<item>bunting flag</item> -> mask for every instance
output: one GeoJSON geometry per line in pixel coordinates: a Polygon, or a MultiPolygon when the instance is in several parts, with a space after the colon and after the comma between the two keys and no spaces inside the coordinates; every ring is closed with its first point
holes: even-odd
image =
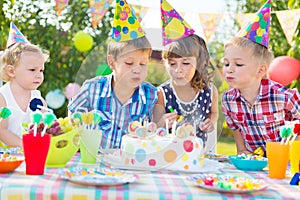
{"type": "Polygon", "coordinates": [[[150,9],[147,7],[132,5],[131,7],[135,14],[139,22],[141,23],[142,20],[148,11],[150,9]]]}
{"type": "Polygon", "coordinates": [[[10,25],[9,37],[8,38],[6,48],[7,48],[16,43],[29,43],[29,42],[25,37],[19,30],[13,22],[11,22],[10,25]]]}
{"type": "Polygon", "coordinates": [[[238,23],[240,27],[244,27],[247,23],[248,22],[252,19],[255,13],[248,13],[244,14],[236,14],[236,18],[238,23]]]}
{"type": "Polygon", "coordinates": [[[215,31],[218,27],[223,17],[223,14],[199,14],[200,21],[203,28],[204,33],[208,43],[211,37],[214,33],[215,31]]]}
{"type": "Polygon", "coordinates": [[[298,10],[292,10],[276,11],[276,14],[282,28],[289,44],[291,45],[292,40],[298,24],[300,19],[300,9],[296,9],[298,10]]]}
{"type": "Polygon", "coordinates": [[[60,16],[62,11],[68,3],[69,0],[55,0],[56,2],[56,11],[58,16],[60,16]]]}
{"type": "Polygon", "coordinates": [[[109,8],[111,3],[110,0],[90,0],[89,2],[90,6],[91,18],[92,23],[92,27],[95,28],[103,18],[104,16],[107,12],[109,8]]]}

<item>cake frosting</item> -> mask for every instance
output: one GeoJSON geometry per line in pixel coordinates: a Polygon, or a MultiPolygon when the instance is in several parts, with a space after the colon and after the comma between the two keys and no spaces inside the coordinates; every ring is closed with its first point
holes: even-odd
{"type": "Polygon", "coordinates": [[[122,164],[129,167],[154,170],[161,169],[185,171],[195,171],[203,166],[203,145],[195,135],[195,130],[193,126],[187,123],[180,126],[170,134],[167,133],[166,129],[162,128],[157,128],[156,124],[152,122],[143,126],[140,122],[134,121],[129,125],[129,134],[123,136],[120,151],[122,164]]]}

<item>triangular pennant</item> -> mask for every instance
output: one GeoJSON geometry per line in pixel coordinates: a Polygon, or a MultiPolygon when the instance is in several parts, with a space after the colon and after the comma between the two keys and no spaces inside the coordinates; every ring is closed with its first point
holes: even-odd
{"type": "Polygon", "coordinates": [[[292,40],[296,30],[298,24],[300,19],[300,9],[296,9],[298,10],[294,10],[276,11],[276,13],[277,17],[284,32],[289,44],[291,44],[292,40]]]}
{"type": "Polygon", "coordinates": [[[9,35],[6,47],[7,48],[16,43],[29,43],[29,42],[25,37],[19,30],[13,22],[10,23],[10,28],[9,35]]]}
{"type": "Polygon", "coordinates": [[[135,14],[127,3],[126,0],[116,0],[116,6],[115,10],[114,17],[112,32],[112,38],[117,42],[127,41],[137,39],[144,36],[145,35],[144,31],[141,27],[141,26],[135,14]]]}
{"type": "Polygon", "coordinates": [[[204,33],[206,37],[207,41],[209,41],[211,37],[214,33],[215,31],[218,27],[223,17],[223,14],[199,14],[199,17],[201,22],[202,28],[203,26],[204,33]]]}
{"type": "Polygon", "coordinates": [[[95,28],[103,18],[104,16],[107,12],[110,6],[110,0],[90,0],[89,2],[90,4],[90,8],[92,24],[92,27],[95,28]]]}
{"type": "Polygon", "coordinates": [[[138,6],[133,5],[132,8],[139,22],[141,23],[142,20],[144,16],[145,16],[149,9],[148,7],[138,6]]]}
{"type": "Polygon", "coordinates": [[[262,45],[268,48],[269,38],[270,17],[271,7],[271,0],[268,0],[259,10],[249,22],[241,29],[237,35],[239,37],[244,37],[254,42],[262,45]]]}
{"type": "Polygon", "coordinates": [[[238,23],[240,27],[244,27],[253,17],[255,13],[247,13],[243,14],[236,14],[236,18],[238,23]]]}
{"type": "Polygon", "coordinates": [[[166,0],[161,0],[161,13],[162,29],[163,45],[166,45],[172,42],[188,36],[193,34],[195,32],[190,26],[179,14],[166,0]]]}
{"type": "Polygon", "coordinates": [[[60,16],[62,11],[68,3],[69,0],[55,0],[56,2],[56,11],[58,16],[60,16]]]}

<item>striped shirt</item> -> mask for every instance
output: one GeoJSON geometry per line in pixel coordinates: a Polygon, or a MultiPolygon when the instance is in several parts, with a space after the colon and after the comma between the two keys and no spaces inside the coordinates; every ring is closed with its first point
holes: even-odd
{"type": "Polygon", "coordinates": [[[281,141],[279,127],[285,124],[285,121],[300,120],[300,97],[297,90],[288,89],[279,84],[267,79],[262,79],[259,94],[253,105],[246,101],[237,89],[232,88],[224,92],[222,100],[222,110],[229,129],[237,130],[242,134],[245,141],[246,148],[251,151],[253,151],[260,146],[265,150],[266,141],[281,141]]]}
{"type": "Polygon", "coordinates": [[[138,121],[151,120],[154,106],[157,101],[157,89],[149,83],[143,81],[140,85],[134,92],[131,98],[123,105],[121,103],[114,94],[112,86],[112,75],[107,76],[101,76],[85,81],[78,94],[70,100],[68,107],[69,111],[73,113],[76,111],[81,112],[97,110],[102,119],[98,126],[102,133],[101,148],[105,149],[110,148],[120,148],[122,136],[128,133],[128,126],[133,121],[138,121]]]}

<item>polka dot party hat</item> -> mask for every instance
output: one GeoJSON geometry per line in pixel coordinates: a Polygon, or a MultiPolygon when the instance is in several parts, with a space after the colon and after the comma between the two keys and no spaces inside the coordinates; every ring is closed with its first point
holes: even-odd
{"type": "Polygon", "coordinates": [[[112,33],[112,40],[113,38],[116,42],[120,42],[127,41],[137,39],[145,35],[144,30],[142,29],[136,16],[127,3],[126,0],[116,0],[116,5],[113,24],[112,33]]]}
{"type": "Polygon", "coordinates": [[[244,37],[254,42],[262,45],[268,48],[269,36],[270,18],[271,4],[271,0],[268,0],[260,9],[251,20],[247,23],[245,27],[240,30],[237,35],[239,37],[244,37]]]}
{"type": "Polygon", "coordinates": [[[25,37],[19,30],[13,22],[10,23],[10,28],[9,35],[7,43],[6,48],[8,48],[12,45],[16,43],[29,43],[29,42],[25,37]]]}
{"type": "Polygon", "coordinates": [[[195,32],[190,26],[179,14],[166,0],[161,0],[161,10],[162,30],[163,44],[164,46],[172,42],[188,36],[193,34],[195,32]]]}

